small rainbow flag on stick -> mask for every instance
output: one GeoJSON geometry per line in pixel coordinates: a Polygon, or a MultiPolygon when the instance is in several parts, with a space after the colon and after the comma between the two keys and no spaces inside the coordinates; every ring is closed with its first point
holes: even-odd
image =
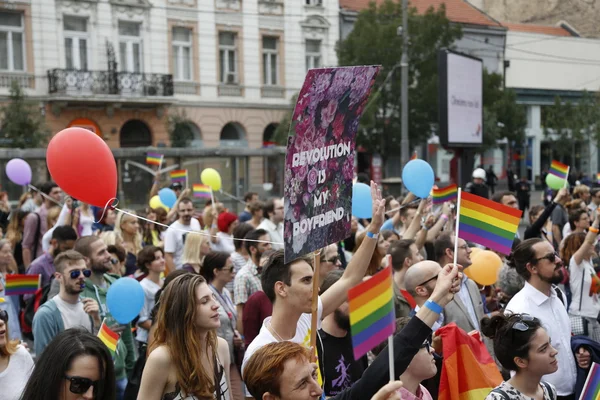
{"type": "Polygon", "coordinates": [[[451,201],[456,199],[458,195],[458,187],[455,183],[451,185],[440,189],[433,189],[432,194],[432,200],[433,204],[442,204],[446,202],[451,201]]]}
{"type": "Polygon", "coordinates": [[[596,363],[592,363],[591,367],[586,380],[579,400],[596,400],[600,398],[600,365],[596,363]]]}
{"type": "Polygon", "coordinates": [[[171,181],[174,182],[185,182],[187,179],[187,170],[175,170],[170,172],[171,181]]]}
{"type": "Polygon", "coordinates": [[[394,334],[395,328],[395,317],[391,265],[368,280],[350,289],[348,293],[348,297],[352,338],[354,354],[354,359],[357,360],[373,348],[394,334]]]}
{"type": "Polygon", "coordinates": [[[147,153],[146,162],[146,164],[151,165],[155,165],[160,166],[162,162],[163,158],[163,155],[156,153],[147,153]]]}
{"type": "Polygon", "coordinates": [[[600,173],[597,173],[597,183],[600,184],[600,173]]]}
{"type": "Polygon", "coordinates": [[[471,241],[489,248],[495,251],[508,255],[510,254],[512,246],[519,224],[522,215],[522,211],[512,208],[466,192],[459,191],[458,214],[458,237],[468,241],[471,241]]]}
{"type": "Polygon", "coordinates": [[[111,330],[106,323],[106,320],[104,320],[99,331],[97,336],[106,346],[109,350],[114,359],[116,351],[119,338],[119,334],[111,330]]]}
{"type": "Polygon", "coordinates": [[[39,289],[41,276],[39,274],[35,275],[15,274],[6,274],[5,296],[33,294],[39,289]]]}
{"type": "Polygon", "coordinates": [[[199,184],[194,184],[193,187],[193,196],[197,198],[211,198],[211,187],[207,185],[199,184]]]}
{"type": "Polygon", "coordinates": [[[561,179],[567,179],[568,176],[569,166],[568,166],[557,161],[553,160],[550,167],[549,173],[561,179]]]}

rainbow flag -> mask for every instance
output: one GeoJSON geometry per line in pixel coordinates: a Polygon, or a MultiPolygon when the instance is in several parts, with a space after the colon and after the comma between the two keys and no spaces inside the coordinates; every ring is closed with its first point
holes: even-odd
{"type": "Polygon", "coordinates": [[[116,351],[118,342],[120,335],[111,330],[106,324],[106,320],[104,320],[99,331],[97,336],[106,346],[109,350],[114,359],[116,351]]]}
{"type": "Polygon", "coordinates": [[[496,364],[479,337],[479,331],[472,336],[457,327],[455,323],[451,323],[438,329],[435,336],[441,336],[443,349],[443,360],[438,400],[480,400],[485,398],[493,388],[500,384],[503,380],[496,364]]]}
{"type": "Polygon", "coordinates": [[[41,275],[8,274],[6,275],[5,294],[7,296],[16,295],[20,295],[33,294],[39,289],[40,285],[41,275]]]}
{"type": "Polygon", "coordinates": [[[207,185],[199,184],[194,184],[193,187],[193,196],[199,198],[211,198],[211,187],[207,185]]]}
{"type": "Polygon", "coordinates": [[[160,166],[163,158],[163,155],[156,153],[147,153],[146,160],[146,164],[151,165],[155,165],[160,166]]]}
{"type": "Polygon", "coordinates": [[[579,400],[596,400],[600,399],[600,365],[593,362],[587,377],[579,400]]]}
{"type": "Polygon", "coordinates": [[[600,184],[600,173],[597,173],[597,183],[600,184]]]}
{"type": "Polygon", "coordinates": [[[391,265],[367,280],[350,289],[348,293],[349,310],[354,354],[354,359],[357,360],[373,348],[395,333],[395,315],[393,295],[392,274],[391,265]]]}
{"type": "Polygon", "coordinates": [[[569,166],[568,166],[557,161],[553,160],[550,167],[549,173],[556,176],[561,179],[567,179],[568,169],[569,171],[569,166]]]}
{"type": "Polygon", "coordinates": [[[461,191],[459,203],[459,220],[458,237],[468,241],[471,241],[507,255],[510,254],[512,246],[519,224],[522,215],[522,211],[518,210],[466,192],[461,191]]]}
{"type": "Polygon", "coordinates": [[[432,189],[432,204],[442,204],[446,202],[451,201],[456,199],[458,194],[458,187],[455,183],[451,185],[440,189],[432,189]]]}
{"type": "Polygon", "coordinates": [[[185,182],[187,178],[187,170],[175,170],[170,172],[170,177],[172,182],[185,182]]]}
{"type": "Polygon", "coordinates": [[[413,154],[410,159],[410,160],[414,160],[418,159],[417,151],[415,150],[413,154]]]}

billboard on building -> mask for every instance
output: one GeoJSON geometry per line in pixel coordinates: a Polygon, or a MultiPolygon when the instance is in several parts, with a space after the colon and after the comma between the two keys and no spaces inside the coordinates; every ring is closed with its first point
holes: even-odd
{"type": "Polygon", "coordinates": [[[482,60],[477,58],[447,50],[442,50],[438,53],[439,93],[439,133],[440,143],[446,147],[476,147],[482,145],[483,133],[483,84],[482,80],[483,68],[482,60]]]}

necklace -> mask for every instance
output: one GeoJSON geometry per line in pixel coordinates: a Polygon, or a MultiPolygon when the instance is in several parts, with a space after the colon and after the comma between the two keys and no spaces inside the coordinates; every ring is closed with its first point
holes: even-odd
{"type": "Polygon", "coordinates": [[[278,342],[281,342],[285,341],[277,332],[274,328],[270,320],[269,322],[269,330],[275,335],[278,342]]]}

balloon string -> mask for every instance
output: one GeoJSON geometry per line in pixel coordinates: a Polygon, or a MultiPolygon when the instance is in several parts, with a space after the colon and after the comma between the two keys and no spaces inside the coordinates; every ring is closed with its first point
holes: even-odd
{"type": "MultiPolygon", "coordinates": [[[[212,235],[209,233],[201,231],[195,231],[183,229],[175,228],[171,226],[155,221],[150,220],[146,218],[129,212],[125,210],[120,209],[115,206],[109,206],[108,204],[112,202],[117,199],[111,199],[107,204],[102,215],[103,217],[106,210],[106,208],[110,208],[116,210],[125,214],[142,220],[147,222],[177,231],[185,233],[199,234],[205,236],[213,238],[220,238],[216,235],[212,235]]],[[[260,243],[265,243],[279,245],[284,245],[284,243],[279,242],[275,242],[263,240],[255,240],[239,238],[233,238],[232,236],[232,240],[251,242],[260,243]]],[[[117,202],[118,205],[118,199],[117,202]]]]}
{"type": "Polygon", "coordinates": [[[56,204],[62,207],[63,205],[59,202],[51,197],[42,192],[41,190],[34,186],[30,184],[26,185],[31,189],[35,190],[36,191],[46,199],[51,201],[56,204]]]}

